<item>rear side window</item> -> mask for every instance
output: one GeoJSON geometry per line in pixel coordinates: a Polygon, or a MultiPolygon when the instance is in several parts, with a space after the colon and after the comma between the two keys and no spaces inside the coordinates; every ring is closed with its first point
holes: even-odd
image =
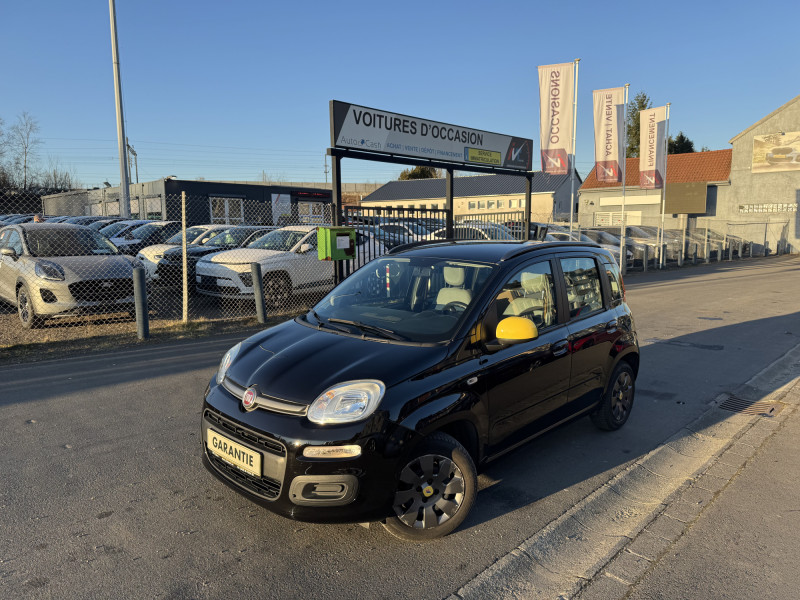
{"type": "Polygon", "coordinates": [[[612,305],[617,306],[623,299],[623,291],[622,282],[617,265],[614,263],[607,263],[605,266],[607,277],[610,285],[612,305]]]}
{"type": "Polygon", "coordinates": [[[581,257],[579,258],[565,258],[560,261],[564,275],[570,314],[570,318],[580,318],[603,307],[600,278],[596,262],[591,258],[581,257]]]}

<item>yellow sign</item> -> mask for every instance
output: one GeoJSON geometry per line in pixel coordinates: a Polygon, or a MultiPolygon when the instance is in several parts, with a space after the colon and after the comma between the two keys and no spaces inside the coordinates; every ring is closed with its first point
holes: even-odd
{"type": "Polygon", "coordinates": [[[261,454],[231,440],[208,428],[207,433],[207,447],[211,453],[242,470],[256,477],[261,477],[261,454]]]}
{"type": "Polygon", "coordinates": [[[499,166],[502,166],[502,154],[499,152],[474,148],[466,148],[467,154],[467,162],[474,162],[499,166]]]}

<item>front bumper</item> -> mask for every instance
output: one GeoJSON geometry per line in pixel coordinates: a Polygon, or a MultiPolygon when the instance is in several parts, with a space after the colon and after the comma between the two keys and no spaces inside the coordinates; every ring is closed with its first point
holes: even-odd
{"type": "Polygon", "coordinates": [[[31,298],[37,315],[49,317],[54,316],[66,316],[82,314],[100,314],[118,312],[126,312],[133,309],[135,301],[133,294],[133,283],[131,278],[119,279],[86,280],[69,283],[39,280],[28,282],[31,298]]]}
{"type": "Polygon", "coordinates": [[[245,265],[240,272],[221,264],[199,262],[196,266],[195,282],[197,291],[203,294],[222,298],[235,299],[254,299],[254,293],[252,285],[252,274],[249,265],[245,265]]]}
{"type": "Polygon", "coordinates": [[[349,425],[317,426],[304,417],[257,409],[249,413],[242,408],[240,400],[213,380],[205,397],[202,414],[202,442],[203,464],[212,474],[234,490],[271,511],[296,520],[316,522],[362,522],[380,520],[389,516],[394,496],[398,468],[407,456],[407,451],[418,438],[418,434],[397,425],[378,412],[366,421],[349,425]],[[206,442],[209,429],[261,455],[261,476],[255,476],[222,459],[210,450],[206,442]],[[357,445],[361,447],[361,456],[349,459],[313,459],[302,456],[305,446],[337,446],[357,445]]]}

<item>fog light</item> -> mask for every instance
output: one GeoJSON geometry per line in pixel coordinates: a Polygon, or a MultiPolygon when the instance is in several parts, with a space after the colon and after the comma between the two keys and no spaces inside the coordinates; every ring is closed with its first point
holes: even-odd
{"type": "Polygon", "coordinates": [[[345,446],[308,446],[303,449],[303,456],[310,458],[354,458],[361,455],[361,446],[357,445],[347,445],[345,446]]]}
{"type": "Polygon", "coordinates": [[[53,303],[57,301],[55,294],[51,291],[47,289],[40,289],[41,296],[43,301],[47,303],[53,303]]]}

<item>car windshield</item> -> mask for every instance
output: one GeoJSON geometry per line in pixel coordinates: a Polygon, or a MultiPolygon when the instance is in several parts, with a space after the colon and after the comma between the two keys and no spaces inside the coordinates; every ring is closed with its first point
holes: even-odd
{"type": "Polygon", "coordinates": [[[132,226],[123,222],[116,222],[103,227],[98,231],[107,237],[114,237],[118,233],[132,226]]]}
{"type": "Polygon", "coordinates": [[[255,249],[263,249],[281,251],[289,251],[304,237],[310,232],[306,231],[300,231],[284,229],[280,229],[271,232],[251,242],[247,247],[255,249]]]}
{"type": "Polygon", "coordinates": [[[221,232],[220,232],[205,243],[204,246],[213,247],[238,247],[246,240],[255,233],[257,230],[238,228],[232,228],[221,232]]]}
{"type": "Polygon", "coordinates": [[[600,231],[593,231],[586,234],[600,243],[614,245],[620,245],[620,238],[606,232],[600,231]]]}
{"type": "Polygon", "coordinates": [[[146,239],[161,228],[167,224],[161,223],[162,224],[150,223],[135,228],[125,234],[126,239],[146,239]]]}
{"type": "Polygon", "coordinates": [[[306,318],[312,325],[376,337],[422,343],[433,343],[449,340],[460,325],[464,315],[478,297],[496,266],[435,258],[398,256],[381,258],[358,270],[324,298],[306,318]]]}
{"type": "MultiPolygon", "coordinates": [[[[195,243],[194,240],[203,235],[207,231],[207,227],[201,227],[198,226],[194,227],[186,228],[186,237],[187,243],[195,243]]],[[[167,240],[165,244],[182,244],[182,232],[178,232],[167,240]]]]}
{"type": "Polygon", "coordinates": [[[72,229],[48,229],[32,228],[26,231],[26,239],[29,252],[33,257],[54,257],[77,256],[106,255],[118,254],[116,247],[102,235],[88,228],[72,229]]]}
{"type": "Polygon", "coordinates": [[[421,226],[414,223],[406,223],[400,224],[390,223],[383,226],[384,229],[392,233],[398,233],[402,235],[409,233],[417,235],[426,235],[430,232],[421,226]]]}

